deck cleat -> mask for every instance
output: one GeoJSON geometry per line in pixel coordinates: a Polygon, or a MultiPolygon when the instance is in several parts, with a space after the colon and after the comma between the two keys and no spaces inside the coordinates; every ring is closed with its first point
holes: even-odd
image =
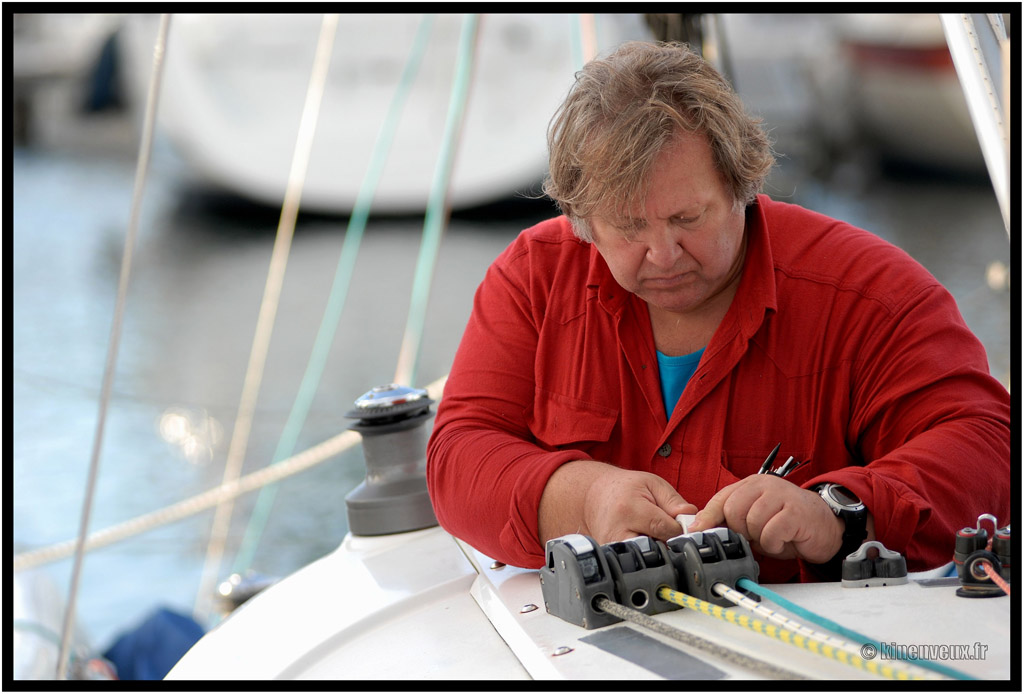
{"type": "Polygon", "coordinates": [[[623,541],[608,544],[601,547],[613,576],[616,589],[615,601],[647,614],[655,614],[679,608],[675,605],[658,597],[658,590],[663,586],[671,588],[677,585],[677,573],[671,561],[666,545],[647,536],[640,536],[623,541]]]}
{"type": "Polygon", "coordinates": [[[602,545],[586,535],[572,534],[550,540],[546,547],[546,564],[539,572],[545,604],[549,613],[588,629],[598,628],[621,620],[594,607],[599,596],[649,615],[676,610],[679,606],[660,597],[658,592],[664,587],[683,592],[716,604],[731,607],[733,603],[715,593],[714,584],[722,583],[757,600],[761,598],[737,586],[741,578],[757,581],[758,567],[745,538],[725,528],[715,528],[706,531],[681,535],[664,543],[647,536],[642,536],[602,545]]]}
{"type": "Polygon", "coordinates": [[[842,567],[842,586],[846,588],[855,588],[900,585],[908,582],[908,575],[905,558],[898,552],[890,550],[879,541],[870,541],[862,544],[860,548],[845,557],[842,567]],[[877,558],[868,557],[868,551],[873,548],[877,550],[877,558]]]}
{"type": "Polygon", "coordinates": [[[545,605],[549,613],[590,630],[618,622],[619,618],[597,609],[593,603],[601,597],[650,615],[677,609],[677,605],[657,597],[660,587],[676,588],[678,577],[666,545],[645,535],[600,546],[589,536],[573,534],[550,540],[546,547],[546,563],[540,574],[545,605]]]}
{"type": "Polygon", "coordinates": [[[703,600],[725,607],[733,606],[732,602],[714,592],[713,585],[720,583],[739,591],[755,600],[761,600],[758,596],[736,585],[741,577],[756,582],[759,574],[759,567],[752,555],[748,541],[742,536],[727,528],[719,527],[698,532],[683,534],[669,540],[667,545],[671,553],[672,560],[680,577],[680,590],[703,600]]]}
{"type": "Polygon", "coordinates": [[[601,547],[590,537],[580,534],[571,534],[547,541],[545,566],[539,571],[545,607],[549,613],[586,629],[592,629],[618,622],[618,618],[594,608],[594,601],[600,596],[616,601],[615,581],[606,556],[601,547]]]}

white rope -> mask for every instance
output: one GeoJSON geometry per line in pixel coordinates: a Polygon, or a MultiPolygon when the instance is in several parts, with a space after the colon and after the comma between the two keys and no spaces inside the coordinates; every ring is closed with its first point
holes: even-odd
{"type": "Polygon", "coordinates": [[[596,16],[591,13],[585,13],[580,15],[580,23],[582,39],[582,44],[583,62],[586,63],[596,58],[598,51],[596,16]]]}
{"type": "MultiPolygon", "coordinates": [[[[349,449],[360,441],[360,437],[354,431],[346,431],[330,439],[280,462],[171,505],[90,534],[85,545],[86,552],[95,550],[172,523],[180,521],[242,495],[310,468],[349,449]]],[[[22,571],[66,558],[73,553],[75,544],[73,540],[26,552],[14,557],[14,571],[22,571]]]]}
{"type": "Polygon", "coordinates": [[[170,15],[164,14],[161,18],[154,53],[150,87],[148,93],[129,221],[121,267],[115,308],[102,383],[98,417],[91,456],[78,536],[74,544],[74,559],[67,606],[64,616],[56,675],[57,680],[66,680],[69,661],[71,636],[74,628],[77,598],[88,530],[98,474],[106,419],[119,348],[135,241],[139,224],[141,204],[152,146],[154,128],[170,15]]]}
{"type": "MultiPolygon", "coordinates": [[[[225,484],[171,505],[90,534],[85,543],[85,552],[107,546],[166,525],[181,521],[209,509],[226,500],[233,499],[311,468],[346,451],[360,442],[361,438],[356,432],[348,430],[293,456],[244,476],[231,483],[225,484]]],[[[53,545],[25,552],[14,557],[14,571],[23,571],[72,556],[76,544],[73,539],[53,545]]],[[[447,375],[426,386],[429,397],[440,401],[447,375]]]]}
{"type": "MultiPolygon", "coordinates": [[[[269,270],[238,411],[226,460],[222,486],[232,484],[240,477],[278,305],[306,173],[309,161],[337,27],[339,14],[326,14],[323,18],[311,76],[301,119],[269,270]]],[[[218,503],[213,523],[195,608],[197,620],[203,622],[211,607],[212,591],[223,555],[233,510],[233,496],[218,503]]]]}

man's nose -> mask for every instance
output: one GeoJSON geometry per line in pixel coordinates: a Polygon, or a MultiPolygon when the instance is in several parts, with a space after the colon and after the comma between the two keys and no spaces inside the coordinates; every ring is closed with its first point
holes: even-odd
{"type": "Polygon", "coordinates": [[[648,239],[647,261],[658,267],[669,268],[674,267],[684,251],[673,234],[667,230],[653,230],[648,239]]]}

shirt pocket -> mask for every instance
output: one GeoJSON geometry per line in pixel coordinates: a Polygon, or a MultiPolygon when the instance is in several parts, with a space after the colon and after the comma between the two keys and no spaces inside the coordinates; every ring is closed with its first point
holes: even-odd
{"type": "Polygon", "coordinates": [[[588,449],[594,444],[608,442],[620,415],[618,410],[537,388],[532,408],[527,414],[527,423],[537,440],[541,443],[555,449],[564,448],[575,448],[588,449]]]}
{"type": "MultiPolygon", "coordinates": [[[[771,449],[763,451],[722,451],[722,467],[719,478],[718,489],[739,480],[757,473],[771,449]]],[[[798,486],[815,476],[817,467],[811,459],[810,452],[799,450],[786,450],[784,446],[771,464],[771,469],[779,469],[791,455],[798,461],[807,461],[793,469],[784,479],[798,486]]]]}

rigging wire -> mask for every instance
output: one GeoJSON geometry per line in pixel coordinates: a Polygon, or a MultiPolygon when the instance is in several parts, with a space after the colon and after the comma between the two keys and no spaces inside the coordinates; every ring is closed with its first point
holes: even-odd
{"type": "MultiPolygon", "coordinates": [[[[239,406],[227,455],[223,481],[229,483],[239,478],[244,459],[274,323],[286,266],[295,227],[302,190],[309,161],[339,16],[335,14],[324,14],[312,71],[301,118],[269,269],[239,406]]],[[[203,623],[211,608],[212,590],[223,554],[233,509],[233,498],[217,505],[194,612],[198,622],[203,623]]]]}
{"type": "Polygon", "coordinates": [[[765,623],[757,619],[722,608],[716,605],[687,594],[676,591],[663,586],[657,593],[660,598],[681,606],[697,610],[703,613],[755,632],[870,673],[895,679],[908,679],[908,675],[896,671],[892,666],[872,660],[866,660],[859,655],[837,648],[813,638],[807,637],[784,628],[765,623]]]}
{"type": "MultiPolygon", "coordinates": [[[[335,276],[315,342],[295,400],[271,461],[278,462],[292,454],[318,388],[343,310],[372,203],[409,93],[416,78],[429,39],[434,17],[428,14],[423,17],[384,121],[379,131],[371,154],[370,163],[359,190],[349,219],[335,276]]],[[[260,490],[233,565],[233,573],[241,573],[252,566],[256,550],[266,526],[276,493],[277,485],[267,485],[260,490]]]]}
{"type": "MultiPolygon", "coordinates": [[[[763,586],[745,578],[741,578],[737,583],[738,587],[752,592],[774,602],[778,605],[824,628],[828,629],[849,639],[857,641],[863,644],[873,646],[881,656],[890,660],[906,660],[908,659],[888,646],[858,632],[843,626],[794,603],[763,586]]],[[[930,660],[914,658],[913,664],[955,679],[977,679],[955,669],[930,660]]]]}
{"type": "Polygon", "coordinates": [[[423,236],[413,281],[410,307],[398,359],[394,380],[398,384],[413,386],[417,379],[417,370],[432,280],[443,234],[450,211],[448,196],[472,78],[480,16],[468,13],[463,19],[456,62],[456,68],[443,135],[441,155],[436,164],[424,222],[423,236]]]}
{"type": "Polygon", "coordinates": [[[153,135],[170,20],[170,14],[162,14],[160,20],[154,51],[150,83],[147,97],[129,221],[122,260],[114,314],[103,377],[98,415],[78,535],[75,547],[68,601],[64,616],[57,664],[56,679],[63,680],[67,678],[71,639],[75,621],[76,606],[89,523],[94,499],[106,420],[117,359],[125,310],[132,258],[139,225],[142,197],[146,181],[153,141],[153,135]]]}

